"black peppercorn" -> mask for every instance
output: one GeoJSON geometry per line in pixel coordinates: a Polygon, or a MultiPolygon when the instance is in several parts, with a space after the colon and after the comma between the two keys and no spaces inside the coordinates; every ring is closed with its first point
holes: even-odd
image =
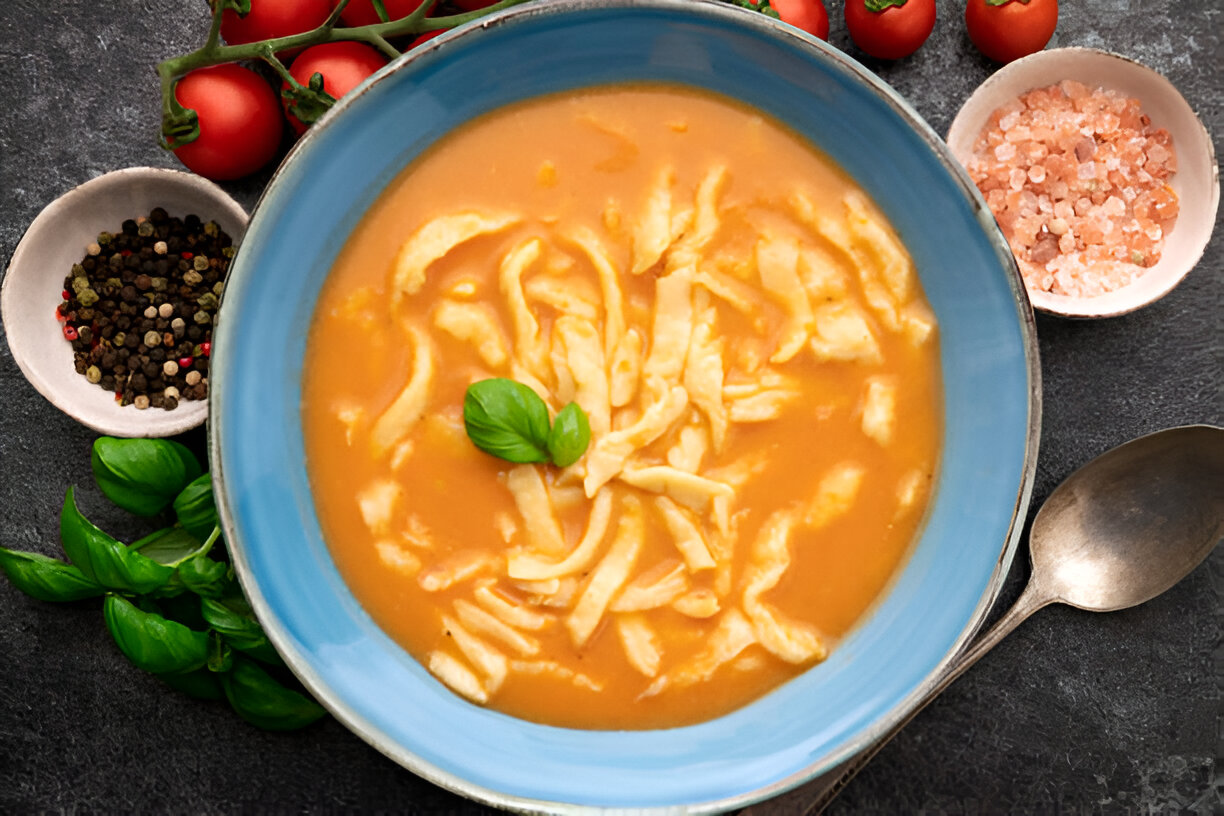
{"type": "Polygon", "coordinates": [[[208,355],[221,281],[234,254],[232,239],[214,222],[205,222],[193,214],[181,219],[171,217],[163,208],[154,208],[148,216],[125,220],[116,233],[101,233],[64,279],[65,299],[56,313],[73,348],[73,367],[91,382],[116,394],[122,403],[173,410],[183,399],[207,398],[208,355]]]}

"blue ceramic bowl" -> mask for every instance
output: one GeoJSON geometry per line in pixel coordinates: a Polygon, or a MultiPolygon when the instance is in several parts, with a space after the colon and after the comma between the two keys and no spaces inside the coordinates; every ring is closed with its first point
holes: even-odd
{"type": "Polygon", "coordinates": [[[576,806],[710,812],[746,804],[793,787],[858,752],[910,710],[942,667],[979,626],[1010,564],[1031,486],[1039,419],[1038,369],[1031,312],[1006,246],[983,202],[936,135],[894,92],[846,56],[784,24],[719,3],[679,0],[647,2],[545,2],[525,5],[447,36],[382,72],[313,128],[277,173],[257,208],[230,275],[215,343],[210,442],[224,525],[244,588],[275,644],[301,679],[341,721],[381,751],[432,782],[497,806],[569,812],[576,806]],[[908,563],[883,600],[825,662],[737,712],[691,727],[639,732],[586,731],[537,725],[477,707],[451,693],[381,631],[346,587],[323,541],[307,477],[300,407],[306,333],[322,283],[350,232],[387,183],[423,150],[475,116],[527,97],[585,86],[626,81],[678,82],[743,100],[790,125],[837,160],[877,202],[909,247],[940,325],[945,413],[942,461],[932,510],[908,563]]]}

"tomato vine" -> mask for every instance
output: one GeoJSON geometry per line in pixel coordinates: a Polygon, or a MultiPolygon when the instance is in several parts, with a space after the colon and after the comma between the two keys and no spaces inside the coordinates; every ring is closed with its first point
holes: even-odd
{"type": "Polygon", "coordinates": [[[251,60],[264,61],[290,87],[284,92],[300,102],[305,100],[312,109],[324,110],[335,101],[321,91],[302,84],[292,77],[278,54],[318,44],[341,41],[355,41],[367,43],[392,59],[402,54],[389,40],[402,35],[417,35],[458,26],[494,12],[523,3],[528,0],[502,0],[489,6],[468,12],[438,17],[426,17],[431,5],[423,2],[415,11],[400,19],[390,21],[383,0],[373,0],[372,4],[382,22],[356,27],[337,26],[341,14],[351,0],[340,0],[327,19],[316,28],[299,34],[235,45],[223,44],[220,34],[222,15],[227,9],[242,15],[249,14],[252,0],[211,0],[212,19],[209,32],[204,44],[197,50],[162,61],[157,67],[160,83],[162,112],[161,145],[172,150],[194,141],[199,135],[198,117],[195,111],[181,104],[175,97],[174,89],[179,80],[191,71],[223,64],[251,60]]]}

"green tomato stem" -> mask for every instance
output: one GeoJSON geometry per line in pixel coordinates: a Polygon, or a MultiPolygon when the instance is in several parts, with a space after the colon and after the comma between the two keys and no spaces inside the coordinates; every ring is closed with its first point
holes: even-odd
{"type": "Polygon", "coordinates": [[[880,13],[892,7],[903,7],[908,0],[865,0],[865,7],[869,12],[880,13]]]}
{"type": "Polygon", "coordinates": [[[323,23],[316,28],[299,34],[236,45],[221,44],[219,34],[223,3],[215,3],[209,34],[203,46],[194,51],[164,60],[157,65],[162,101],[162,125],[161,144],[170,150],[195,140],[199,134],[196,113],[181,105],[174,96],[174,89],[179,79],[194,70],[246,60],[262,60],[284,77],[287,73],[275,54],[329,42],[358,41],[368,43],[393,60],[402,54],[388,40],[388,38],[456,27],[492,13],[524,3],[529,0],[503,0],[483,9],[440,17],[426,17],[430,4],[423,3],[409,15],[398,20],[357,27],[336,27],[339,15],[349,0],[342,0],[323,23]]]}
{"type": "Polygon", "coordinates": [[[216,3],[213,7],[213,11],[210,26],[210,30],[204,47],[205,49],[218,47],[220,36],[220,30],[223,12],[225,8],[224,4],[220,3],[216,3]]]}

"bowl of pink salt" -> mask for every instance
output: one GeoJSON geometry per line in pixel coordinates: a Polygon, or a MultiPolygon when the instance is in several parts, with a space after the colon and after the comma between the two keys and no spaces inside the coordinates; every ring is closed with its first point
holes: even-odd
{"type": "Polygon", "coordinates": [[[1034,309],[1070,317],[1105,317],[1131,312],[1166,295],[1194,268],[1210,240],[1219,200],[1218,169],[1210,136],[1187,101],[1166,78],[1146,66],[1119,55],[1084,47],[1042,51],[1007,65],[979,87],[966,102],[952,124],[946,141],[982,194],[1011,247],[1034,309]]]}

